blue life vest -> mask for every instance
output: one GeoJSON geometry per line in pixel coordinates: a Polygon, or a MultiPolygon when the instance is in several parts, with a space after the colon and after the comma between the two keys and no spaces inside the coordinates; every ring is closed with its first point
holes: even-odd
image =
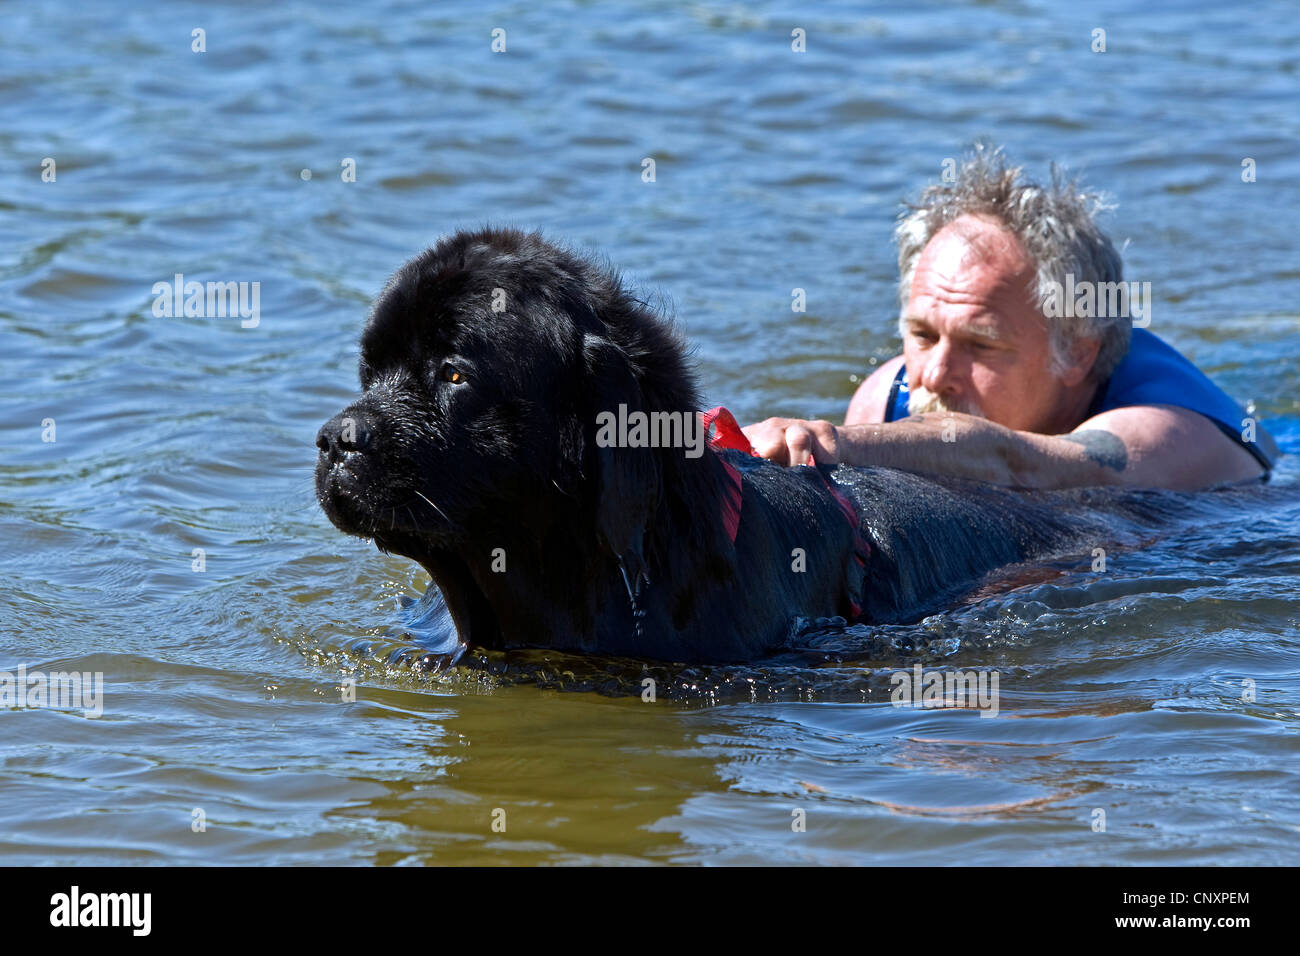
{"type": "MultiPolygon", "coordinates": [[[[1257,426],[1256,441],[1245,441],[1242,434],[1245,411],[1179,352],[1145,329],[1133,328],[1129,350],[1106,383],[1098,389],[1086,418],[1117,408],[1144,405],[1171,405],[1195,411],[1211,420],[1227,435],[1253,455],[1267,471],[1273,468],[1277,453],[1271,438],[1257,426]]],[[[891,422],[907,417],[908,389],[906,367],[900,365],[886,403],[885,422],[891,422]]]]}

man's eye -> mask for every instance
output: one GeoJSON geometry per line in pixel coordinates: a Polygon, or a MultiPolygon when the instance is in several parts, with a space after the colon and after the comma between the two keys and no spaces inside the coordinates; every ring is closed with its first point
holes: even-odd
{"type": "Polygon", "coordinates": [[[453,384],[464,384],[467,380],[465,375],[456,367],[450,363],[443,363],[439,372],[439,377],[443,380],[453,384]]]}

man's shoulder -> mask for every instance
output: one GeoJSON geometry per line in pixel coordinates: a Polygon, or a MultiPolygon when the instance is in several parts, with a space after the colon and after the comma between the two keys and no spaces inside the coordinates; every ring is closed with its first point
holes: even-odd
{"type": "Polygon", "coordinates": [[[1271,468],[1281,453],[1272,438],[1242,407],[1193,363],[1165,341],[1147,330],[1134,328],[1130,351],[1103,388],[1092,410],[1094,414],[1124,412],[1130,421],[1157,431],[1167,428],[1174,419],[1169,417],[1176,407],[1191,422],[1203,417],[1213,424],[1219,432],[1267,468],[1271,468]]]}
{"type": "Polygon", "coordinates": [[[845,425],[879,423],[884,422],[886,408],[892,385],[898,371],[904,364],[904,356],[899,355],[887,361],[878,367],[858,388],[850,402],[844,421],[845,425]]]}

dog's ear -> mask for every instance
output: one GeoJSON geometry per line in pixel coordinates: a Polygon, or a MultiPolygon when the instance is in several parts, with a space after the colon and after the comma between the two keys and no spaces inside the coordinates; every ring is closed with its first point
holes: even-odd
{"type": "Polygon", "coordinates": [[[583,338],[583,357],[594,400],[589,410],[594,428],[594,456],[596,463],[596,531],[603,544],[618,558],[630,591],[636,591],[645,575],[643,539],[659,497],[661,474],[655,449],[648,447],[621,447],[619,427],[632,412],[645,413],[644,399],[631,364],[623,350],[606,338],[588,333],[583,338]]]}

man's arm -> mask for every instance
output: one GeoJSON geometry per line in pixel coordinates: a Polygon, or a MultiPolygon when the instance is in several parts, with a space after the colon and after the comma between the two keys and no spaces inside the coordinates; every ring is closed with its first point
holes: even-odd
{"type": "Polygon", "coordinates": [[[1193,490],[1221,483],[1259,478],[1263,470],[1253,458],[1202,415],[1172,406],[1137,406],[1110,411],[1087,420],[1069,434],[1054,436],[1015,431],[977,417],[953,413],[913,416],[894,423],[834,426],[829,423],[771,419],[744,429],[758,453],[783,463],[807,463],[810,455],[819,463],[842,462],[855,465],[873,465],[977,479],[1009,486],[1045,489],[1084,486],[1113,485],[1193,490]]]}
{"type": "MultiPolygon", "coordinates": [[[[1084,422],[1063,439],[1091,445],[1090,456],[1097,460],[1118,455],[1121,448],[1124,457],[1122,463],[1117,459],[1119,484],[1137,487],[1157,487],[1175,490],[1195,490],[1218,484],[1244,481],[1261,478],[1265,469],[1245,448],[1222,432],[1209,418],[1187,409],[1169,405],[1152,405],[1122,408],[1102,413],[1084,422]],[[1097,440],[1098,435],[1114,437],[1100,439],[1109,444],[1109,452],[1097,440]]],[[[1277,452],[1270,435],[1258,428],[1258,439],[1263,446],[1277,452]]]]}

